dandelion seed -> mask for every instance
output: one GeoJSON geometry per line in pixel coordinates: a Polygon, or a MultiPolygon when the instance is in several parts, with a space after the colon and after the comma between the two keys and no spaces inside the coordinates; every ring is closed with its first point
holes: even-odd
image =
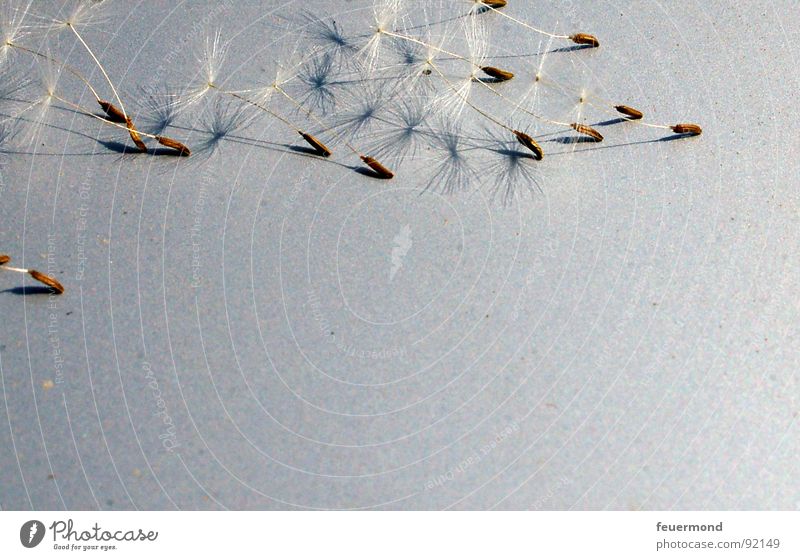
{"type": "Polygon", "coordinates": [[[585,33],[577,33],[568,37],[573,42],[580,45],[586,45],[595,48],[600,46],[600,42],[595,36],[585,33]]]}
{"type": "Polygon", "coordinates": [[[33,269],[20,268],[7,266],[7,264],[11,259],[6,255],[2,255],[0,258],[0,269],[29,275],[37,281],[49,287],[57,294],[63,294],[65,290],[62,284],[53,277],[33,269]]]}
{"type": "Polygon", "coordinates": [[[484,73],[498,81],[506,81],[510,80],[514,78],[514,74],[510,72],[494,67],[489,66],[485,66],[480,68],[484,73]]]}
{"type": "Polygon", "coordinates": [[[690,136],[697,136],[702,134],[702,128],[696,124],[686,123],[675,125],[670,127],[672,131],[678,134],[690,136]]]}
{"type": "Polygon", "coordinates": [[[369,156],[361,156],[361,160],[369,167],[374,171],[378,178],[388,180],[394,178],[394,173],[375,159],[369,156]]]}
{"type": "Polygon", "coordinates": [[[99,104],[103,110],[108,116],[111,121],[119,123],[127,123],[130,121],[123,112],[111,103],[103,100],[98,100],[99,104]]]}
{"type": "Polygon", "coordinates": [[[570,126],[575,130],[581,134],[585,135],[593,139],[597,142],[602,142],[604,139],[603,135],[595,129],[587,125],[580,124],[576,123],[572,123],[570,126]]]}
{"type": "Polygon", "coordinates": [[[326,158],[332,156],[332,151],[321,142],[312,135],[301,131],[300,134],[306,142],[310,144],[320,155],[326,158]]]}
{"type": "Polygon", "coordinates": [[[63,294],[65,290],[62,284],[52,277],[40,272],[36,270],[30,269],[27,273],[33,278],[39,282],[53,289],[56,294],[63,294]]]}
{"type": "Polygon", "coordinates": [[[501,9],[507,5],[507,0],[472,0],[476,3],[482,6],[485,6],[494,9],[501,9]]]}
{"type": "Polygon", "coordinates": [[[626,116],[632,120],[638,120],[642,119],[644,115],[641,111],[625,105],[618,105],[613,107],[620,113],[626,116]]]}
{"type": "Polygon", "coordinates": [[[544,157],[544,153],[540,145],[529,135],[523,132],[514,129],[513,133],[516,137],[519,142],[527,148],[533,153],[536,160],[541,161],[544,157]]]}
{"type": "Polygon", "coordinates": [[[156,139],[160,144],[172,149],[176,150],[180,156],[187,157],[191,155],[190,149],[182,143],[170,138],[162,136],[157,136],[156,139]]]}

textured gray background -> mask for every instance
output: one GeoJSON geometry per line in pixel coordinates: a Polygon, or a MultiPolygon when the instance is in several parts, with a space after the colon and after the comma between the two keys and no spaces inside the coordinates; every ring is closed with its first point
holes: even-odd
{"type": "MultiPolygon", "coordinates": [[[[212,143],[213,105],[178,118],[168,133],[197,149],[190,161],[119,153],[125,137],[85,117],[54,107],[32,145],[15,138],[1,145],[0,251],[31,267],[53,270],[68,288],[60,299],[22,291],[23,277],[0,274],[0,506],[4,509],[510,508],[519,509],[793,509],[800,506],[798,334],[798,59],[800,18],[795,1],[725,2],[533,2],[512,0],[508,12],[550,28],[593,31],[604,41],[601,50],[548,54],[545,70],[611,99],[636,105],[663,122],[698,121],[706,128],[702,138],[658,143],[659,133],[631,125],[607,126],[604,145],[544,143],[549,156],[540,164],[529,163],[510,204],[492,191],[504,161],[473,150],[464,189],[449,194],[429,183],[436,170],[435,149],[397,166],[394,182],[378,182],[352,171],[353,158],[337,150],[337,163],[322,162],[286,148],[298,139],[277,121],[262,118],[212,143]],[[408,248],[392,276],[392,252],[400,243],[408,248]],[[167,413],[175,433],[162,444],[163,424],[167,413]]],[[[152,119],[140,89],[186,84],[200,70],[191,53],[217,25],[231,44],[222,77],[238,88],[270,80],[267,71],[298,42],[286,29],[303,23],[300,10],[333,15],[348,32],[363,33],[369,25],[370,2],[359,0],[196,2],[119,2],[109,5],[104,22],[86,29],[86,37],[108,67],[144,129],[152,119]]],[[[515,69],[523,81],[539,63],[539,40],[498,19],[492,23],[492,54],[515,69]]],[[[91,73],[85,56],[64,33],[48,39],[58,54],[91,73]]],[[[541,103],[559,117],[575,105],[550,91],[541,103]]],[[[93,98],[65,75],[62,94],[90,106],[93,98]]],[[[216,128],[231,131],[223,107],[216,128]]]]}

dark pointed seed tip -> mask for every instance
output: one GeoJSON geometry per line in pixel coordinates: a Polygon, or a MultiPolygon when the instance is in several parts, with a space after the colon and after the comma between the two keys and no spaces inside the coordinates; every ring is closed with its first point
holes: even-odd
{"type": "Polygon", "coordinates": [[[508,81],[514,78],[515,75],[511,72],[506,71],[498,68],[489,66],[481,67],[482,71],[489,76],[499,81],[508,81]]]}
{"type": "Polygon", "coordinates": [[[6,255],[0,255],[0,266],[3,265],[7,264],[11,260],[10,256],[6,255]]]}
{"type": "Polygon", "coordinates": [[[574,43],[582,45],[587,45],[595,48],[601,46],[598,38],[593,35],[585,33],[576,33],[569,37],[574,43]]]}
{"type": "Polygon", "coordinates": [[[177,151],[179,155],[183,157],[187,157],[191,155],[191,150],[186,146],[180,142],[170,138],[161,136],[157,136],[156,139],[160,144],[177,151]]]}
{"type": "Polygon", "coordinates": [[[691,123],[682,123],[671,127],[672,131],[678,134],[690,136],[698,136],[702,134],[703,130],[699,125],[691,123]]]}
{"type": "Polygon", "coordinates": [[[324,144],[313,136],[304,132],[299,131],[299,133],[303,139],[317,151],[319,155],[326,158],[332,156],[332,151],[324,144]]]}
{"type": "Polygon", "coordinates": [[[541,161],[544,157],[544,153],[542,149],[538,143],[529,135],[525,133],[520,131],[514,130],[513,132],[519,142],[527,148],[534,154],[534,158],[538,161],[541,161]]]}
{"type": "Polygon", "coordinates": [[[111,121],[119,123],[126,123],[129,119],[125,116],[123,112],[111,103],[107,101],[102,100],[98,100],[99,104],[103,110],[107,115],[111,121]]]}
{"type": "Polygon", "coordinates": [[[597,142],[601,142],[604,140],[604,136],[598,131],[590,126],[576,123],[572,123],[571,127],[578,132],[587,136],[593,139],[597,142]]]}
{"type": "Polygon", "coordinates": [[[361,156],[361,160],[376,173],[377,177],[381,179],[391,179],[394,177],[394,173],[379,162],[375,159],[369,156],[361,156]]]}
{"type": "Polygon", "coordinates": [[[32,269],[27,272],[30,276],[39,282],[51,288],[57,294],[63,294],[65,290],[62,284],[52,277],[40,272],[32,269]]]}
{"type": "Polygon", "coordinates": [[[617,111],[632,120],[641,120],[644,116],[642,112],[634,108],[624,105],[619,105],[614,107],[617,111]]]}

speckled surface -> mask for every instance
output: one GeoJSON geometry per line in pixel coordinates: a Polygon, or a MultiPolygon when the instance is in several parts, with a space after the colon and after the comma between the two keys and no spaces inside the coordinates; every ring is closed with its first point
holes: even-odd
{"type": "MultiPolygon", "coordinates": [[[[0,146],[0,249],[18,264],[54,272],[68,289],[62,297],[22,292],[22,276],[0,273],[0,508],[5,509],[224,509],[339,508],[434,509],[794,509],[800,505],[798,258],[798,54],[800,14],[790,0],[743,3],[673,2],[510,2],[508,13],[549,28],[590,30],[604,40],[600,50],[547,54],[544,72],[592,94],[638,106],[659,122],[700,121],[706,132],[701,138],[659,142],[663,132],[629,124],[603,126],[604,144],[569,144],[542,133],[546,158],[506,180],[514,155],[464,148],[465,167],[456,189],[444,188],[447,118],[430,115],[434,139],[396,167],[394,181],[380,182],[352,170],[359,163],[342,148],[329,163],[292,149],[302,140],[278,121],[264,117],[241,125],[229,105],[206,100],[173,121],[167,131],[196,150],[188,160],[121,153],[125,134],[55,105],[34,140],[8,135],[0,146]]],[[[192,54],[211,28],[231,42],[220,80],[237,90],[268,82],[276,61],[293,53],[307,12],[334,16],[347,37],[369,32],[370,1],[247,2],[176,2],[163,9],[148,2],[109,1],[102,22],[84,31],[143,129],[153,130],[158,119],[146,96],[190,83],[200,69],[192,54]]],[[[505,92],[522,96],[541,61],[541,41],[492,13],[489,56],[519,73],[505,92]]],[[[311,98],[330,119],[346,121],[384,82],[355,86],[333,83],[334,101],[311,98]]],[[[49,39],[54,53],[87,72],[93,69],[74,40],[64,33],[49,39]]],[[[537,102],[549,114],[568,119],[576,99],[545,88],[537,102]]],[[[466,110],[458,134],[483,138],[499,134],[466,110]]],[[[474,91],[475,100],[516,124],[520,115],[486,91],[474,91]]],[[[91,107],[91,94],[65,74],[58,83],[62,95],[91,107]]],[[[391,140],[379,125],[354,138],[370,147],[391,140]]],[[[3,65],[4,74],[30,71],[30,60],[20,56],[3,65]]],[[[589,110],[588,123],[605,120],[589,110]]]]}

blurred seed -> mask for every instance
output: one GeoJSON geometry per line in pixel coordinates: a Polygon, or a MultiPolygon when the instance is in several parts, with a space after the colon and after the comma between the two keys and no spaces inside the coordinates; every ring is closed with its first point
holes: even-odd
{"type": "Polygon", "coordinates": [[[487,6],[494,9],[499,9],[504,7],[508,4],[506,0],[478,0],[479,3],[487,6]]]}
{"type": "Polygon", "coordinates": [[[589,34],[583,33],[576,33],[568,38],[577,44],[586,45],[593,47],[599,47],[600,43],[598,39],[594,36],[589,34]]]}
{"type": "Polygon", "coordinates": [[[603,135],[592,127],[585,125],[576,123],[572,123],[571,127],[578,132],[592,138],[597,142],[602,142],[604,139],[603,135]]]}
{"type": "Polygon", "coordinates": [[[618,112],[624,115],[633,120],[638,120],[642,119],[644,115],[641,111],[625,105],[619,105],[614,107],[618,112]]]}
{"type": "Polygon", "coordinates": [[[27,273],[36,280],[44,284],[53,289],[56,294],[63,294],[65,290],[62,284],[52,277],[42,273],[36,270],[30,269],[27,273]]]}
{"type": "Polygon", "coordinates": [[[300,134],[306,142],[312,146],[320,155],[326,158],[332,156],[332,151],[320,141],[313,136],[309,134],[305,133],[301,131],[300,134]]]}
{"type": "Polygon", "coordinates": [[[394,173],[384,166],[379,162],[375,159],[369,156],[361,156],[361,160],[375,172],[380,179],[391,179],[394,177],[394,173]]]}
{"type": "Polygon", "coordinates": [[[703,131],[699,125],[690,123],[683,123],[671,127],[672,131],[678,134],[681,134],[693,136],[701,135],[703,131]]]}
{"type": "Polygon", "coordinates": [[[519,142],[522,144],[532,152],[533,152],[535,159],[541,161],[544,156],[544,152],[540,146],[532,137],[525,133],[520,131],[514,130],[513,132],[519,142]]]}
{"type": "Polygon", "coordinates": [[[0,255],[0,266],[7,264],[11,260],[10,256],[6,255],[0,255]]]}
{"type": "Polygon", "coordinates": [[[499,81],[508,81],[514,78],[514,74],[510,72],[494,67],[486,66],[481,68],[482,71],[489,76],[499,81]]]}

